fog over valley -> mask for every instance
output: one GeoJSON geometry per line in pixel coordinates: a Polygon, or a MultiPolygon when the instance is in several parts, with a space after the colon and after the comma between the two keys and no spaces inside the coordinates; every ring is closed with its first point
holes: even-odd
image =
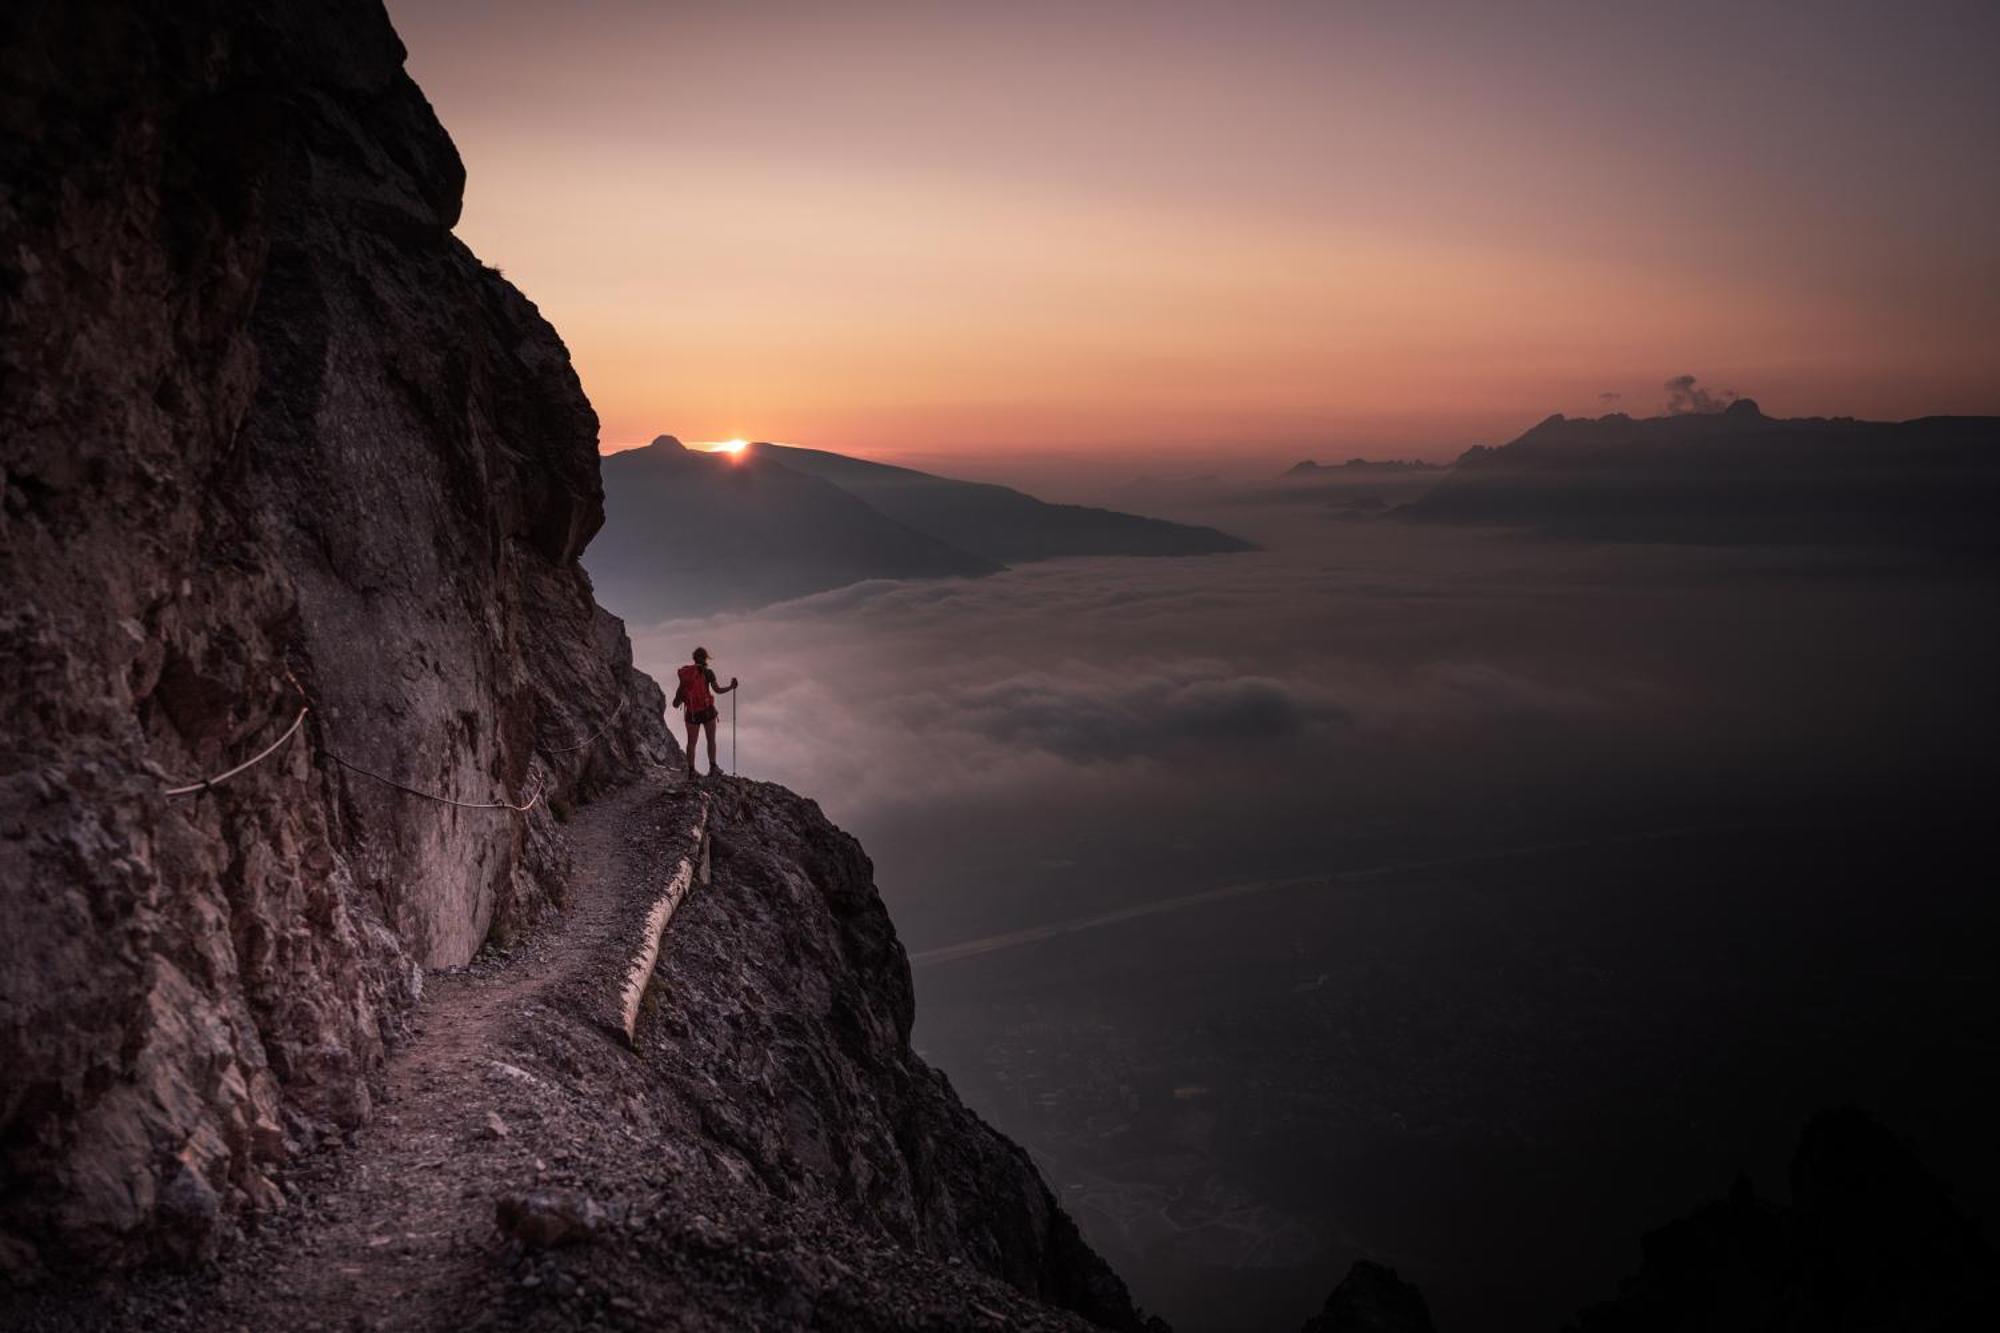
{"type": "Polygon", "coordinates": [[[665,678],[698,642],[744,684],[734,725],[742,772],[808,792],[866,844],[917,973],[920,1044],[981,1111],[1031,1148],[1096,1245],[1177,1328],[1292,1327],[1316,1304],[1323,1275],[1364,1252],[1394,1261],[1454,1327],[1550,1327],[1634,1266],[1640,1231],[1725,1189],[1740,1166],[1776,1192],[1797,1127],[1815,1108],[1855,1100],[1936,1148],[1968,1198],[1994,1201],[2000,1173],[1976,1126],[1997,1110],[1974,1069],[2000,1033],[1978,998],[1991,970],[1969,943],[1996,915],[1958,855],[1971,845],[1971,792],[1992,773],[1992,586],[1978,572],[1879,549],[1590,542],[1387,517],[1437,483],[1433,472],[1337,468],[1356,475],[1325,488],[1188,486],[1152,511],[1240,535],[1261,549],[1200,557],[1049,559],[974,578],[863,582],[753,611],[633,626],[638,664],[665,678]],[[1512,1216],[1506,1237],[1454,1219],[1512,1216]]]}

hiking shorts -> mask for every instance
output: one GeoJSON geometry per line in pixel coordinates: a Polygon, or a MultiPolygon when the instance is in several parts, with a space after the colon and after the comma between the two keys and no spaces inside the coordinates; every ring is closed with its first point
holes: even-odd
{"type": "Polygon", "coordinates": [[[702,710],[685,710],[685,724],[691,729],[700,725],[717,721],[718,711],[716,707],[712,705],[702,710]]]}

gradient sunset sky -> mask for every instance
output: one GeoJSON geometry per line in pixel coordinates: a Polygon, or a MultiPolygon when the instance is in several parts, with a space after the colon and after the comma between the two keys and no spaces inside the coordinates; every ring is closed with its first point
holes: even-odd
{"type": "Polygon", "coordinates": [[[759,4],[390,0],[416,76],[458,144],[471,174],[460,236],[534,298],[568,342],[611,449],[670,430],[685,439],[768,438],[888,457],[1127,451],[1161,457],[1440,456],[1510,437],[1547,413],[1658,412],[1672,374],[1755,395],[1771,413],[1881,417],[2000,412],[2000,4],[1249,3],[759,4]]]}

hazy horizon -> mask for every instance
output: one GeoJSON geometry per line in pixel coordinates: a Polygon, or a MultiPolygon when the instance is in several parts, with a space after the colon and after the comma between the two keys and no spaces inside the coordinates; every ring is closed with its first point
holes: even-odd
{"type": "MultiPolygon", "coordinates": [[[[834,451],[846,456],[908,468],[960,480],[1008,485],[1052,502],[1095,505],[1171,518],[1231,491],[1246,492],[1281,479],[1290,468],[1307,461],[1336,467],[1356,457],[1374,461],[1419,461],[1447,467],[1471,448],[1502,446],[1552,415],[1545,412],[1505,436],[1439,451],[1302,443],[1293,451],[1196,442],[1152,451],[1137,457],[1107,449],[885,450],[865,447],[834,451]]],[[[1625,404],[1608,405],[1602,416],[1617,412],[1636,417],[1658,418],[1718,411],[1749,394],[1722,396],[1688,376],[1660,385],[1658,411],[1646,412],[1625,404]],[[1689,393],[1704,395],[1700,409],[1687,407],[1689,393]]],[[[607,457],[647,447],[664,437],[676,438],[685,449],[708,450],[734,442],[698,439],[665,429],[641,441],[602,444],[599,451],[607,457]]],[[[826,446],[803,440],[748,440],[817,450],[826,446]]]]}
{"type": "Polygon", "coordinates": [[[1203,446],[1263,458],[1369,451],[1437,458],[1508,438],[1551,412],[1650,411],[1673,374],[1756,396],[1773,416],[2000,413],[2000,264],[1988,240],[2000,215],[2000,185],[1986,157],[2000,120],[1983,54],[2000,41],[2000,14],[1984,6],[1706,5],[1658,12],[1558,1],[1501,9],[1467,3],[947,7],[770,5],[696,10],[624,0],[594,8],[588,24],[528,3],[394,0],[411,68],[455,138],[470,170],[461,237],[529,292],[567,340],[610,443],[641,443],[669,424],[686,439],[781,439],[889,460],[1075,451],[1137,458],[1203,446]]]}

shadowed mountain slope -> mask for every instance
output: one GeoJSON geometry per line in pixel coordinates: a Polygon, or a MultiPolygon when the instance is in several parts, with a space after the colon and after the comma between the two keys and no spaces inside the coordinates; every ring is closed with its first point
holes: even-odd
{"type": "Polygon", "coordinates": [[[1807,1126],[1790,1168],[1790,1203],[1782,1205],[1760,1199],[1747,1179],[1739,1178],[1731,1194],[1644,1236],[1642,1267],[1622,1283],[1618,1298],[1584,1309],[1579,1319],[1581,1333],[1786,1333],[1880,1330],[1918,1331],[1994,1327],[2000,1311],[2000,1268],[1980,1231],[1904,1142],[1863,1111],[1845,1108],[1819,1113],[1807,1126]]]}
{"type": "MultiPolygon", "coordinates": [[[[1820,1112],[1807,1124],[1789,1167],[1789,1202],[1768,1201],[1740,1174],[1729,1194],[1643,1235],[1640,1267],[1620,1282],[1617,1297],[1585,1307],[1564,1333],[1922,1333],[2000,1326],[2000,1265],[1978,1222],[1965,1216],[1948,1188],[1928,1172],[1910,1145],[1864,1111],[1847,1107],[1820,1112]]],[[[1301,1333],[1434,1333],[1426,1302],[1419,1288],[1378,1263],[1360,1259],[1301,1333]]]]}
{"type": "Polygon", "coordinates": [[[641,622],[765,604],[872,578],[928,578],[977,575],[998,571],[1000,565],[897,522],[839,487],[754,453],[738,457],[689,451],[669,435],[648,446],[604,459],[607,523],[586,559],[604,603],[641,622]]]}
{"type": "Polygon", "coordinates": [[[1069,556],[1141,556],[1217,554],[1253,549],[1252,544],[1218,530],[1086,506],[1049,503],[1003,485],[961,481],[825,451],[759,443],[753,452],[782,461],[786,467],[837,485],[893,519],[990,560],[1010,562],[1069,556]]]}
{"type": "Polygon", "coordinates": [[[603,463],[607,521],[585,559],[605,605],[641,623],[761,605],[866,580],[973,576],[996,572],[1007,563],[1063,556],[1198,555],[1251,549],[1249,544],[1219,531],[1095,508],[1047,503],[1004,486],[963,482],[817,450],[759,444],[736,456],[687,450],[673,436],[660,436],[651,446],[610,456],[603,463]]]}

